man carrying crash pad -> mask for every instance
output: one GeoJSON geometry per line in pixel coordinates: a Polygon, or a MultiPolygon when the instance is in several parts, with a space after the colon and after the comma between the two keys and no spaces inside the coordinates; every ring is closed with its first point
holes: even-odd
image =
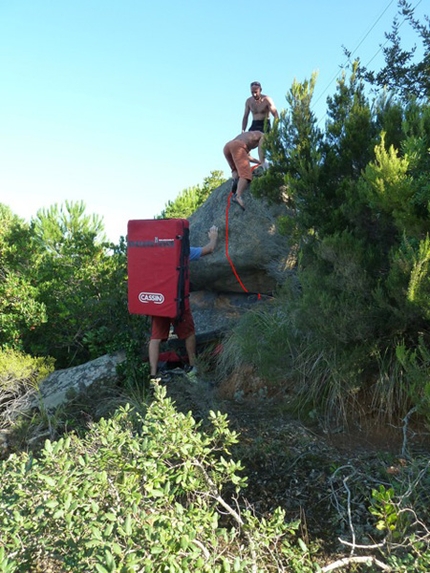
{"type": "MultiPolygon", "coordinates": [[[[188,374],[189,379],[193,380],[195,376],[196,340],[194,322],[190,307],[187,308],[178,321],[168,317],[156,316],[151,316],[151,334],[148,348],[150,368],[150,379],[154,381],[161,378],[157,374],[161,342],[168,339],[171,325],[172,323],[174,331],[178,338],[184,340],[189,362],[190,370],[188,374]]],[[[201,257],[212,253],[215,249],[218,237],[218,228],[214,224],[208,231],[209,242],[202,247],[190,247],[190,252],[189,261],[198,261],[201,257]]]]}

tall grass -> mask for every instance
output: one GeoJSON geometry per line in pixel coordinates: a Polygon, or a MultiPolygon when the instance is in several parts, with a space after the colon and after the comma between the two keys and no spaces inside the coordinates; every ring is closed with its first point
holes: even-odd
{"type": "Polygon", "coordinates": [[[353,344],[338,340],[334,337],[327,338],[320,332],[314,331],[303,319],[298,301],[281,294],[273,300],[262,303],[243,317],[225,341],[217,367],[218,380],[222,381],[236,372],[247,371],[262,379],[265,385],[280,388],[288,393],[298,412],[307,414],[313,411],[327,423],[346,422],[348,418],[358,418],[364,415],[373,415],[377,421],[392,422],[401,419],[416,401],[427,405],[429,392],[418,396],[414,388],[423,388],[422,379],[428,370],[423,371],[425,360],[421,360],[421,370],[417,365],[417,359],[408,357],[407,364],[402,364],[395,348],[388,348],[383,352],[366,341],[353,344]],[[420,372],[420,383],[413,384],[420,372]]]}

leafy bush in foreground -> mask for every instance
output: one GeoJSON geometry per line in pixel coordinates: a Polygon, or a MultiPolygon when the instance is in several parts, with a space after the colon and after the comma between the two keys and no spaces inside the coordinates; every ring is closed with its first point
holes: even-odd
{"type": "Polygon", "coordinates": [[[1,491],[0,496],[0,571],[50,570],[79,572],[96,571],[100,573],[117,571],[174,572],[275,571],[284,570],[305,572],[315,570],[307,565],[307,549],[302,542],[295,548],[291,545],[296,525],[284,523],[284,513],[278,508],[270,520],[258,520],[249,509],[243,510],[231,498],[245,486],[246,479],[240,475],[241,463],[230,460],[229,447],[237,441],[237,435],[229,430],[225,415],[211,413],[212,431],[205,433],[190,415],[178,414],[162,388],[156,388],[154,400],[144,420],[133,414],[128,406],[109,419],[92,426],[84,440],[69,436],[54,443],[47,441],[39,459],[26,455],[14,456],[0,466],[1,491]]]}
{"type": "Polygon", "coordinates": [[[51,358],[32,357],[23,353],[10,349],[0,349],[0,427],[6,427],[10,424],[10,420],[18,410],[20,399],[24,400],[27,393],[37,388],[40,381],[47,377],[50,373],[54,371],[54,360],[51,358]]]}

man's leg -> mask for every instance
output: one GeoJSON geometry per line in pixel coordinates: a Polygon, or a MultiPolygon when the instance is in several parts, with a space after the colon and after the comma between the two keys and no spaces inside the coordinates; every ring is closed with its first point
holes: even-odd
{"type": "Polygon", "coordinates": [[[248,187],[252,177],[252,172],[249,160],[249,152],[243,142],[238,142],[232,153],[233,158],[239,178],[236,193],[235,201],[244,209],[243,199],[241,197],[248,187]]]}
{"type": "Polygon", "coordinates": [[[190,367],[193,367],[195,365],[196,353],[196,341],[194,320],[193,319],[190,308],[187,308],[184,312],[181,319],[175,326],[175,333],[177,334],[178,338],[185,341],[185,346],[188,357],[190,367]]]}
{"type": "Polygon", "coordinates": [[[232,184],[231,193],[235,194],[236,193],[239,180],[238,174],[236,170],[235,169],[232,173],[233,182],[232,184]]]}
{"type": "Polygon", "coordinates": [[[169,337],[170,319],[165,317],[151,317],[151,337],[149,342],[148,351],[150,367],[150,373],[151,377],[157,374],[160,349],[161,342],[169,337]]]}
{"type": "Polygon", "coordinates": [[[244,178],[239,178],[237,189],[236,193],[235,200],[242,208],[242,209],[246,209],[243,201],[242,194],[245,192],[249,185],[250,181],[244,178]]]}
{"type": "MultiPolygon", "coordinates": [[[[224,147],[223,152],[226,160],[232,172],[236,169],[235,165],[230,148],[230,143],[232,142],[228,142],[224,147]]],[[[234,177],[233,172],[232,175],[234,177]]]]}
{"type": "Polygon", "coordinates": [[[185,339],[185,345],[188,357],[189,363],[189,364],[192,368],[195,364],[196,352],[196,338],[195,333],[193,333],[185,339]]]}
{"type": "Polygon", "coordinates": [[[160,349],[161,339],[151,339],[149,343],[148,354],[149,354],[150,372],[150,377],[156,376],[157,372],[160,349]]]}
{"type": "Polygon", "coordinates": [[[242,178],[239,178],[236,195],[237,195],[237,198],[241,197],[241,196],[247,189],[249,185],[250,181],[247,179],[240,177],[242,178]]]}

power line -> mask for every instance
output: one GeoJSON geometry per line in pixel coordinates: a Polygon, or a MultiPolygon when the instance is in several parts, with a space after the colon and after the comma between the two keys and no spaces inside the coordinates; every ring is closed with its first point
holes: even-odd
{"type": "MultiPolygon", "coordinates": [[[[357,46],[351,53],[350,56],[352,56],[358,49],[376,25],[394,1],[395,0],[391,0],[389,3],[362,39],[357,46]]],[[[327,91],[333,82],[337,79],[339,73],[338,71],[331,80],[325,89],[315,101],[312,107],[314,107],[316,104],[327,91]]],[[[368,62],[365,67],[367,67],[375,58],[389,41],[391,39],[387,38],[368,62]]],[[[412,11],[414,12],[419,5],[421,4],[422,0],[418,0],[417,4],[415,6],[412,11]]],[[[351,59],[349,56],[345,63],[341,67],[342,70],[351,59]]],[[[407,19],[406,16],[399,25],[399,28],[404,24],[407,19]]],[[[318,123],[318,124],[327,116],[326,112],[318,123]]]]}
{"type": "MultiPolygon", "coordinates": [[[[351,53],[345,62],[341,67],[342,70],[345,67],[347,63],[351,61],[350,57],[355,53],[377,24],[395,0],[390,0],[389,4],[386,7],[370,28],[364,36],[359,42],[355,49],[351,53]]],[[[326,87],[313,104],[313,108],[327,91],[332,84],[337,78],[340,72],[336,72],[336,73],[330,81],[326,87]]]]}
{"type": "Polygon", "coordinates": [[[379,21],[394,1],[395,0],[391,0],[391,1],[378,18],[374,23],[372,26],[359,43],[353,52],[351,52],[351,56],[356,52],[363,42],[374,28],[379,21]]]}
{"type": "MultiPolygon", "coordinates": [[[[372,57],[368,62],[365,67],[369,66],[369,65],[381,51],[385,46],[388,43],[389,39],[387,39],[380,47],[379,49],[372,57]]],[[[413,10],[415,11],[416,8],[421,4],[422,0],[419,0],[413,10]]],[[[406,17],[405,17],[398,27],[399,28],[405,23],[406,19],[406,17]]]]}

